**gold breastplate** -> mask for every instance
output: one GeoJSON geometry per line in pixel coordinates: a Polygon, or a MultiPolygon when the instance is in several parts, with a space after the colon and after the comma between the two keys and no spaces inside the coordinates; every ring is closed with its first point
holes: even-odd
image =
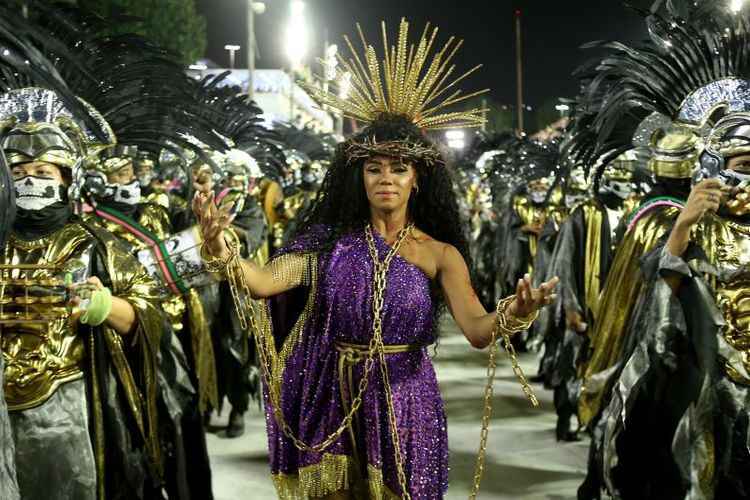
{"type": "MultiPolygon", "coordinates": [[[[706,231],[701,235],[703,242],[702,247],[709,257],[709,261],[716,267],[717,275],[711,279],[717,303],[726,323],[722,331],[724,339],[740,354],[741,362],[746,372],[750,374],[750,227],[712,216],[706,225],[706,231]]],[[[728,362],[726,369],[729,375],[737,382],[750,385],[750,381],[728,362]]]]}
{"type": "Polygon", "coordinates": [[[82,378],[85,356],[85,346],[75,327],[70,324],[70,312],[66,307],[65,284],[67,274],[74,283],[84,281],[88,276],[93,248],[93,244],[87,232],[77,224],[71,224],[51,236],[32,242],[25,242],[12,238],[6,249],[0,270],[0,338],[5,365],[4,394],[10,410],[23,410],[43,404],[62,383],[82,378]]]}

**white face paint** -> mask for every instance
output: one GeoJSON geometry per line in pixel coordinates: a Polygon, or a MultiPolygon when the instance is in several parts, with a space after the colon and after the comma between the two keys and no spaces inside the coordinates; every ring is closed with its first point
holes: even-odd
{"type": "Polygon", "coordinates": [[[63,185],[58,181],[54,179],[45,178],[30,176],[26,176],[14,181],[14,185],[16,196],[16,205],[20,208],[26,210],[41,210],[55,203],[63,201],[62,197],[63,185]]]}
{"type": "Polygon", "coordinates": [[[131,205],[135,205],[139,203],[141,198],[141,187],[138,181],[136,180],[128,184],[120,185],[112,185],[115,189],[114,196],[114,201],[131,205]]]}
{"type": "Polygon", "coordinates": [[[530,197],[533,203],[538,204],[540,204],[544,202],[547,194],[546,191],[531,191],[530,193],[530,197]]]}

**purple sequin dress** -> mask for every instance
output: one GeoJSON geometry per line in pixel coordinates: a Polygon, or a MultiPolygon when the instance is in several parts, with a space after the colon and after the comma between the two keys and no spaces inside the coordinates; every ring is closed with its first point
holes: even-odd
{"type": "MultiPolygon", "coordinates": [[[[339,240],[332,251],[317,256],[317,279],[302,301],[308,301],[308,310],[301,321],[301,333],[286,361],[281,384],[283,413],[295,434],[309,444],[319,443],[340,425],[345,414],[344,405],[350,403],[349,388],[354,386],[355,396],[365,363],[358,363],[341,379],[339,362],[341,342],[367,345],[371,339],[373,266],[364,233],[360,232],[339,240]]],[[[322,453],[302,452],[281,432],[268,402],[266,412],[271,468],[280,498],[304,498],[324,495],[344,488],[353,490],[358,498],[400,498],[401,490],[397,477],[394,451],[389,428],[382,376],[376,362],[351,434],[348,430],[329,448],[322,453]]],[[[446,417],[433,366],[425,346],[414,351],[391,354],[386,356],[407,483],[412,499],[440,499],[447,488],[448,458],[446,417]]],[[[397,255],[393,260],[388,274],[383,313],[383,340],[386,345],[406,344],[426,346],[434,342],[433,315],[429,278],[416,267],[397,255]]],[[[278,317],[295,309],[287,303],[280,308],[278,300],[271,303],[275,336],[279,337],[285,318],[278,317]]],[[[382,262],[390,247],[375,232],[376,245],[382,262]]],[[[286,251],[305,251],[303,243],[286,251]]]]}

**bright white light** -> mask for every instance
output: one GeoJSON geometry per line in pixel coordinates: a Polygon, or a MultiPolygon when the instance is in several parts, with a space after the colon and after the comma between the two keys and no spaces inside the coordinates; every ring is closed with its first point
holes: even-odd
{"type": "Polygon", "coordinates": [[[224,46],[224,49],[230,51],[236,51],[240,50],[241,47],[238,45],[233,45],[229,44],[224,46]]]}
{"type": "Polygon", "coordinates": [[[453,149],[462,149],[465,147],[465,143],[464,139],[450,139],[452,140],[448,140],[448,146],[453,149]]]}
{"type": "Polygon", "coordinates": [[[249,0],[254,13],[258,15],[265,13],[266,9],[266,5],[264,2],[256,1],[249,0]]]}
{"type": "Polygon", "coordinates": [[[197,64],[193,64],[189,65],[189,69],[199,71],[204,71],[209,68],[205,64],[199,63],[195,63],[197,64]]]}
{"type": "Polygon", "coordinates": [[[290,6],[291,4],[291,11],[292,17],[301,17],[304,11],[305,5],[304,1],[300,0],[292,0],[290,6]]]}
{"type": "Polygon", "coordinates": [[[446,137],[449,141],[459,141],[457,140],[463,141],[465,136],[465,134],[463,130],[449,130],[445,133],[446,137]]]}
{"type": "Polygon", "coordinates": [[[306,54],[307,48],[307,31],[304,23],[303,14],[305,6],[304,2],[300,0],[292,0],[291,5],[291,14],[289,23],[286,34],[286,42],[287,52],[292,68],[298,68],[301,64],[306,54]]]}
{"type": "Polygon", "coordinates": [[[555,106],[555,109],[559,111],[560,112],[568,111],[570,108],[570,106],[566,104],[559,104],[555,106]]]}
{"type": "Polygon", "coordinates": [[[731,12],[735,14],[739,13],[742,9],[744,1],[745,0],[731,0],[730,4],[730,8],[731,12]]]}
{"type": "Polygon", "coordinates": [[[336,79],[337,72],[338,60],[336,56],[338,51],[338,48],[336,44],[331,44],[326,49],[326,55],[324,63],[325,75],[325,79],[329,81],[336,79]]]}
{"type": "Polygon", "coordinates": [[[347,99],[351,90],[351,73],[346,72],[341,75],[338,85],[339,97],[342,99],[347,99]]]}

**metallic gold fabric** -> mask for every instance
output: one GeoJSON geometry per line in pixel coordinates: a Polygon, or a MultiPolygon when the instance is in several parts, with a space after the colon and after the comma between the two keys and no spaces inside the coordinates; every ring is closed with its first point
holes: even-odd
{"type": "Polygon", "coordinates": [[[584,217],[586,224],[586,240],[584,260],[585,265],[584,288],[584,296],[586,301],[586,305],[592,314],[595,321],[598,316],[598,310],[600,290],[602,285],[600,276],[601,262],[601,253],[603,249],[601,248],[601,234],[603,219],[603,211],[596,202],[592,201],[583,205],[584,217]]]}
{"type": "Polygon", "coordinates": [[[642,277],[640,273],[640,258],[653,249],[679,212],[677,208],[667,207],[645,215],[632,230],[624,238],[615,255],[607,280],[607,284],[602,292],[599,302],[600,311],[605,311],[594,324],[591,336],[592,342],[592,354],[585,371],[582,390],[579,400],[579,419],[583,425],[588,425],[598,413],[606,387],[595,386],[590,378],[606,371],[618,362],[622,354],[623,342],[629,325],[632,312],[643,285],[642,277]]]}
{"type": "MultiPolygon", "coordinates": [[[[546,218],[545,208],[534,206],[525,196],[518,196],[514,198],[513,207],[519,217],[524,225],[532,225],[543,224],[546,218]]],[[[528,232],[529,251],[533,261],[537,251],[537,235],[528,232]]]]}
{"type": "Polygon", "coordinates": [[[384,484],[382,470],[369,464],[367,468],[367,478],[363,479],[358,477],[360,475],[356,469],[355,461],[347,455],[337,455],[324,453],[319,463],[299,468],[299,474],[274,474],[272,477],[279,500],[306,500],[323,497],[339,491],[351,491],[355,498],[360,499],[366,498],[370,500],[400,500],[399,496],[394,493],[384,484]]]}
{"type": "MultiPolygon", "coordinates": [[[[42,405],[63,383],[83,378],[85,350],[82,337],[77,334],[76,328],[69,324],[70,311],[66,309],[63,296],[33,297],[34,303],[27,306],[18,303],[30,299],[24,295],[28,287],[13,287],[19,281],[30,280],[40,283],[58,280],[62,284],[62,276],[56,276],[53,270],[41,270],[27,271],[16,269],[2,271],[2,321],[14,319],[18,314],[49,315],[52,320],[17,323],[4,323],[0,328],[0,335],[5,363],[5,396],[10,410],[17,411],[42,405]]],[[[92,245],[87,243],[91,236],[79,225],[71,224],[52,235],[32,242],[25,242],[12,237],[6,248],[3,264],[21,265],[42,263],[63,268],[66,262],[73,260],[81,261],[84,268],[91,258],[92,245]]],[[[77,276],[79,280],[89,276],[77,276]]]]}
{"type": "Polygon", "coordinates": [[[153,465],[160,474],[161,454],[157,433],[157,357],[159,350],[162,327],[162,317],[159,308],[160,298],[156,284],[134,257],[121,251],[120,243],[109,235],[99,233],[98,237],[106,249],[106,269],[112,284],[112,295],[128,302],[135,310],[137,321],[137,328],[129,336],[123,337],[107,326],[103,330],[103,336],[111,356],[120,385],[134,419],[141,433],[153,465]],[[123,345],[126,340],[129,346],[123,345]]]}
{"type": "MultiPolygon", "coordinates": [[[[750,227],[712,215],[707,215],[695,232],[695,242],[704,250],[710,263],[724,272],[710,281],[716,297],[717,305],[722,312],[726,323],[722,332],[727,342],[740,353],[741,361],[745,373],[750,373],[750,273],[747,268],[750,264],[750,227]]],[[[727,365],[727,374],[737,383],[750,387],[750,381],[735,367],[727,365]]]]}
{"type": "Polygon", "coordinates": [[[690,178],[695,167],[695,159],[693,158],[677,162],[660,160],[651,160],[649,163],[649,167],[656,176],[668,178],[679,179],[690,178]]]}
{"type": "Polygon", "coordinates": [[[208,322],[205,316],[204,308],[198,293],[195,289],[191,289],[185,296],[185,301],[187,302],[188,318],[190,324],[191,344],[193,354],[195,374],[198,382],[199,406],[201,414],[210,408],[219,408],[218,387],[216,366],[213,345],[211,338],[211,333],[208,327],[208,322]]]}
{"type": "MultiPolygon", "coordinates": [[[[138,218],[138,223],[149,230],[160,240],[164,239],[171,233],[171,225],[168,213],[161,205],[149,203],[144,205],[142,210],[138,218]]],[[[116,237],[125,241],[136,249],[141,249],[146,248],[147,244],[130,232],[124,227],[116,222],[101,218],[94,213],[89,213],[84,216],[84,222],[97,224],[116,237]]]]}
{"type": "Polygon", "coordinates": [[[146,201],[151,204],[161,206],[165,209],[169,210],[171,208],[172,202],[169,195],[165,192],[161,191],[155,191],[150,194],[146,197],[146,201]]]}
{"type": "MultiPolygon", "coordinates": [[[[63,262],[77,273],[81,265],[87,274],[93,259],[102,258],[106,274],[99,275],[104,282],[108,279],[113,295],[126,301],[136,310],[137,326],[132,334],[123,337],[110,328],[104,326],[88,337],[92,353],[97,343],[104,342],[119,383],[119,389],[145,443],[156,474],[160,471],[160,449],[156,434],[156,359],[162,325],[155,284],[133,257],[122,251],[121,245],[109,234],[93,227],[89,230],[79,224],[71,223],[49,237],[32,242],[25,242],[13,239],[9,244],[9,259],[16,259],[26,251],[26,258],[47,263],[63,262]]],[[[66,324],[66,329],[44,338],[25,351],[11,350],[22,355],[19,360],[35,362],[42,382],[55,370],[68,365],[59,361],[71,355],[81,373],[89,373],[91,380],[91,407],[94,436],[94,447],[100,479],[106,467],[104,463],[102,397],[95,364],[86,364],[86,348],[83,344],[85,337],[66,324]]],[[[1,330],[3,343],[13,344],[20,331],[5,327],[1,330]]],[[[28,407],[29,401],[22,401],[17,410],[28,407]]],[[[13,394],[14,389],[6,383],[5,392],[13,394]]],[[[17,369],[17,363],[11,360],[11,372],[17,369]]],[[[76,274],[75,282],[87,277],[76,274]]],[[[23,373],[28,377],[30,372],[26,366],[23,373]]],[[[100,489],[100,498],[104,492],[103,485],[100,489]]],[[[5,357],[10,352],[4,348],[5,357]]]]}

